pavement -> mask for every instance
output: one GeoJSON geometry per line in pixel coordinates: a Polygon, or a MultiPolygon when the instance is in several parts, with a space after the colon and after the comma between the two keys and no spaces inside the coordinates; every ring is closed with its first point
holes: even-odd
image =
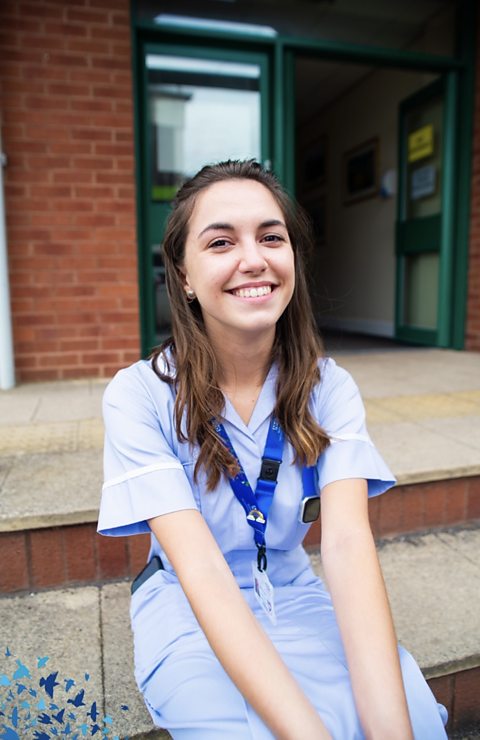
{"type": "MultiPolygon", "coordinates": [[[[352,373],[361,390],[366,405],[368,426],[372,437],[401,484],[431,481],[480,474],[480,354],[432,349],[397,349],[393,351],[355,352],[338,351],[333,353],[337,361],[352,373]]],[[[101,399],[107,380],[85,380],[20,385],[11,391],[0,391],[0,531],[64,525],[96,521],[102,478],[101,448],[103,443],[101,399]]]]}
{"type": "MultiPolygon", "coordinates": [[[[17,659],[33,674],[31,680],[21,679],[22,685],[38,685],[37,677],[57,672],[56,702],[59,707],[83,689],[85,706],[76,710],[77,717],[96,701],[99,714],[112,718],[113,735],[138,737],[154,728],[134,683],[132,643],[129,624],[129,583],[119,582],[113,584],[54,590],[0,599],[0,646],[9,647],[10,657],[0,652],[0,701],[17,682],[12,681],[17,659]],[[69,695],[63,689],[67,678],[76,682],[69,695]],[[48,660],[42,673],[35,669],[40,657],[48,660]],[[2,674],[11,679],[11,686],[2,685],[2,674]]],[[[478,636],[478,616],[480,609],[480,528],[465,528],[397,539],[379,544],[379,554],[390,598],[399,641],[412,652],[427,678],[431,678],[480,665],[480,644],[478,636]]],[[[319,553],[312,553],[314,569],[321,575],[319,553]]],[[[157,731],[151,738],[169,737],[157,731]]]]}

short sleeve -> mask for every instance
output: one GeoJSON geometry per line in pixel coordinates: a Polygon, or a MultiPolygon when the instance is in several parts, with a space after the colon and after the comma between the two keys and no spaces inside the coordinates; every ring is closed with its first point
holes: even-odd
{"type": "Polygon", "coordinates": [[[357,386],[349,373],[337,365],[331,358],[321,364],[321,379],[316,396],[316,412],[318,422],[330,437],[331,443],[319,458],[318,467],[320,489],[333,481],[354,478],[366,479],[368,483],[368,493],[370,497],[383,493],[395,484],[396,480],[370,438],[366,427],[364,406],[357,386]]]}
{"type": "MultiPolygon", "coordinates": [[[[103,412],[105,428],[104,465],[104,480],[98,526],[98,533],[116,536],[150,532],[146,519],[184,509],[197,509],[192,490],[182,464],[169,443],[164,429],[172,426],[168,419],[167,400],[166,393],[162,411],[162,398],[154,400],[140,372],[136,372],[135,365],[118,373],[107,387],[103,400],[103,412]]],[[[164,384],[158,379],[159,386],[164,384]]]]}

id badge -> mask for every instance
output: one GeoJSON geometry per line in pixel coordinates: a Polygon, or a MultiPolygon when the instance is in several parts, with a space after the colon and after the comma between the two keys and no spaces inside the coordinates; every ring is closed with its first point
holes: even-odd
{"type": "Polygon", "coordinates": [[[265,570],[260,571],[255,562],[252,562],[253,585],[255,596],[262,608],[269,618],[272,624],[276,625],[276,618],[274,600],[274,589],[269,579],[265,570]]]}

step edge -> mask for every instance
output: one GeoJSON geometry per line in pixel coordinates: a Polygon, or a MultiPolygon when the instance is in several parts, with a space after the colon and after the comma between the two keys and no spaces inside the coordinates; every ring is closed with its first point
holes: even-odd
{"type": "Polygon", "coordinates": [[[95,508],[58,513],[38,514],[33,514],[14,516],[0,516],[0,533],[9,533],[74,525],[96,523],[98,520],[99,509],[95,508]]]}
{"type": "Polygon", "coordinates": [[[400,474],[396,474],[397,480],[397,486],[413,485],[417,484],[442,481],[446,481],[454,479],[475,477],[480,475],[480,464],[468,465],[452,469],[447,468],[443,469],[400,474]]]}
{"type": "Polygon", "coordinates": [[[423,674],[427,680],[442,677],[477,668],[480,668],[480,652],[477,652],[470,655],[442,662],[434,665],[426,666],[419,665],[423,674]]]}
{"type": "MultiPolygon", "coordinates": [[[[64,526],[75,524],[86,524],[98,521],[99,507],[87,509],[74,509],[67,512],[62,512],[10,515],[6,514],[0,515],[0,533],[14,532],[64,526]]],[[[453,479],[470,478],[480,476],[480,465],[460,468],[453,471],[434,471],[417,474],[411,474],[399,475],[397,479],[397,487],[436,482],[449,481],[453,479]]]]}

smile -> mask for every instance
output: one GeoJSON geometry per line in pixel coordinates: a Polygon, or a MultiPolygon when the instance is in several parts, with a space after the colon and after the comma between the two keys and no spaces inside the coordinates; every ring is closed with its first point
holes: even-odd
{"type": "Polygon", "coordinates": [[[264,285],[257,287],[241,288],[236,290],[232,290],[231,293],[236,296],[243,298],[255,298],[267,295],[272,292],[272,285],[264,285]]]}

